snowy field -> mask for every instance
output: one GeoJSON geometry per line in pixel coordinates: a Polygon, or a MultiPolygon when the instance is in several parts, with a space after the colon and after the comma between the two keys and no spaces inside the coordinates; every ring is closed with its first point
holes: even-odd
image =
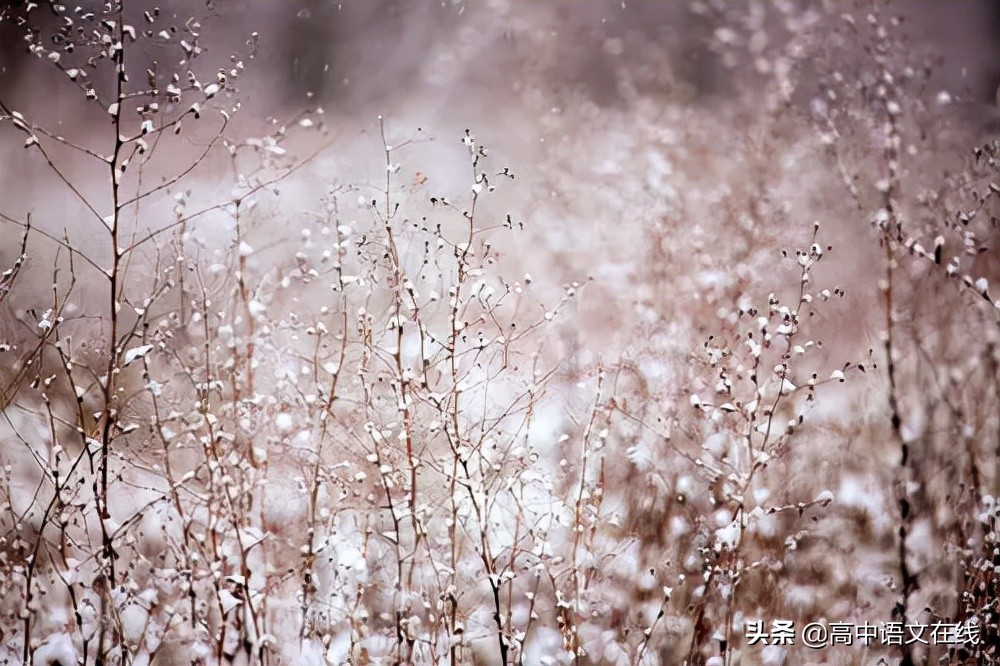
{"type": "Polygon", "coordinates": [[[293,2],[0,3],[0,665],[685,664],[708,666],[826,664],[991,664],[1000,659],[1000,77],[1000,12],[990,3],[603,2],[300,0],[293,2]]]}

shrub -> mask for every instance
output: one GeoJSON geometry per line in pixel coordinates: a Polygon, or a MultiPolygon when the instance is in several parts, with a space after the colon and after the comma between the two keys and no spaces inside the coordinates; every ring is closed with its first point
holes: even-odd
{"type": "MultiPolygon", "coordinates": [[[[615,73],[620,107],[600,108],[580,90],[561,91],[561,122],[574,127],[523,172],[481,142],[491,128],[464,129],[447,149],[447,183],[417,170],[432,138],[379,117],[368,137],[380,163],[371,181],[338,173],[313,190],[338,142],[318,104],[282,120],[245,118],[238,86],[256,57],[257,33],[247,35],[244,49],[215,62],[200,20],[112,1],[91,12],[55,4],[6,9],[0,17],[76,96],[71,111],[24,107],[0,97],[0,131],[38,168],[47,198],[26,197],[24,213],[1,211],[8,239],[0,246],[0,438],[0,650],[11,663],[790,663],[812,658],[802,632],[809,622],[824,629],[831,662],[989,663],[996,650],[1000,305],[995,293],[999,143],[977,137],[954,112],[958,93],[932,91],[934,66],[923,63],[898,19],[877,8],[838,16],[812,8],[691,5],[728,90],[723,100],[705,100],[683,85],[663,51],[636,54],[615,73]],[[927,645],[887,635],[925,625],[927,645]],[[554,233],[551,218],[579,229],[554,233]]],[[[603,45],[609,58],[627,50],[620,41],[603,45]]]]}

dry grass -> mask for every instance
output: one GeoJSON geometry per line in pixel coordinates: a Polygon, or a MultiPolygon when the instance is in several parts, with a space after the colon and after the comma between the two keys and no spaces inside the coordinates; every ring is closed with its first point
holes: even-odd
{"type": "MultiPolygon", "coordinates": [[[[442,146],[380,117],[364,134],[371,172],[327,173],[339,143],[319,106],[270,124],[253,138],[234,138],[254,120],[239,120],[238,87],[255,46],[223,56],[194,19],[162,37],[163,18],[112,2],[95,15],[53,8],[68,29],[54,42],[35,12],[10,9],[0,19],[26,32],[26,46],[81,94],[81,110],[63,130],[0,97],[0,137],[48,176],[44,187],[74,215],[55,221],[52,199],[18,201],[32,216],[0,211],[6,240],[0,247],[0,662],[41,664],[404,663],[600,664],[991,663],[996,657],[1000,431],[1000,306],[997,289],[1000,147],[958,114],[958,93],[939,93],[898,21],[877,9],[849,18],[783,5],[761,12],[695,6],[728,87],[724,102],[702,100],[676,76],[666,51],[641,55],[614,73],[621,107],[603,108],[574,88],[560,91],[559,127],[574,127],[521,171],[481,144],[490,127],[466,130],[442,146]],[[809,649],[801,633],[809,622],[853,631],[871,624],[876,639],[809,649]],[[926,639],[951,631],[953,645],[892,644],[885,624],[926,625],[926,639]],[[171,55],[155,70],[144,60],[148,43],[171,55]],[[794,644],[774,644],[781,621],[795,623],[794,644]]],[[[558,65],[541,57],[521,88],[528,113],[537,110],[543,72],[558,65]]],[[[528,52],[537,32],[514,26],[528,52]]]]}

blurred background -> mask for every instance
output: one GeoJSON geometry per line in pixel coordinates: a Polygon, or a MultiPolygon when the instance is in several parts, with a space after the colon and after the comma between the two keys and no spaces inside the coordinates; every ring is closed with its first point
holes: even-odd
{"type": "MultiPolygon", "coordinates": [[[[527,86],[539,86],[535,92],[556,101],[568,91],[581,92],[599,106],[613,106],[623,101],[619,72],[630,63],[668,58],[677,83],[689,86],[698,101],[727,93],[727,69],[710,51],[706,42],[718,25],[715,13],[724,3],[700,3],[594,0],[536,3],[507,0],[406,2],[399,0],[305,0],[256,3],[237,0],[216,0],[207,3],[184,0],[158,5],[165,16],[175,15],[176,26],[197,15],[212,38],[210,51],[244,50],[250,33],[260,33],[254,75],[268,84],[254,87],[253,102],[266,112],[299,108],[311,93],[332,111],[364,118],[380,113],[397,117],[424,112],[462,119],[462,124],[503,122],[527,86]]],[[[967,0],[945,3],[925,0],[888,4],[889,10],[905,17],[915,43],[945,56],[936,74],[940,82],[980,103],[993,103],[1000,79],[1000,6],[987,0],[967,0]]],[[[0,23],[0,82],[6,98],[58,92],[47,87],[15,24],[0,23]]],[[[135,0],[126,4],[136,18],[159,3],[147,0],[135,0]]],[[[864,11],[865,4],[836,3],[836,11],[864,11]]],[[[17,9],[24,0],[5,0],[0,7],[17,9]]],[[[651,86],[644,94],[661,93],[651,86]]]]}

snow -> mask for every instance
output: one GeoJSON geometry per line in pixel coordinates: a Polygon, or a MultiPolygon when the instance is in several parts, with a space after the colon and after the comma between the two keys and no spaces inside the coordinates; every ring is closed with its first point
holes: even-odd
{"type": "Polygon", "coordinates": [[[77,663],[78,656],[73,644],[73,639],[69,634],[60,632],[49,635],[44,641],[32,654],[33,663],[38,666],[65,666],[77,663]]]}
{"type": "MultiPolygon", "coordinates": [[[[396,612],[416,636],[414,664],[459,645],[468,660],[487,662],[497,654],[490,582],[499,586],[525,664],[571,663],[570,633],[592,663],[631,664],[642,636],[650,637],[645,664],[694,632],[685,604],[706,600],[706,621],[718,632],[736,566],[765,566],[774,608],[843,619],[859,605],[870,619],[885,619],[898,596],[885,579],[895,573],[897,442],[885,442],[885,393],[868,352],[883,325],[875,289],[881,258],[827,159],[843,139],[834,128],[814,125],[844,105],[867,131],[882,132],[885,119],[830,96],[771,115],[809,35],[796,29],[793,43],[761,26],[810,24],[792,7],[767,6],[730,25],[732,7],[704,19],[738,87],[719,79],[710,95],[672,66],[673,54],[629,35],[592,37],[591,14],[497,2],[456,20],[451,42],[418,23],[399,48],[422,44],[385,111],[386,139],[337,106],[290,118],[277,134],[253,139],[232,163],[239,177],[205,168],[164,195],[135,219],[132,209],[93,215],[99,240],[78,250],[96,259],[98,280],[63,310],[53,304],[46,272],[29,298],[10,293],[29,343],[53,334],[71,363],[46,350],[14,402],[3,405],[0,533],[52,536],[58,523],[40,526],[58,478],[75,475],[54,507],[68,528],[53,577],[38,576],[54,609],[35,629],[36,663],[77,662],[80,635],[60,633],[74,622],[62,586],[74,585],[88,640],[97,627],[101,526],[115,531],[123,558],[114,595],[128,647],[164,638],[184,648],[178,659],[214,661],[219,604],[226,644],[269,644],[285,663],[323,664],[397,659],[396,612]],[[104,245],[112,222],[140,235],[214,203],[215,188],[223,204],[131,259],[123,296],[120,433],[111,450],[111,515],[102,522],[86,492],[101,457],[102,376],[107,372],[104,245]],[[244,165],[263,156],[265,172],[294,163],[327,123],[339,132],[328,155],[237,204],[263,176],[244,165]],[[826,278],[845,269],[853,284],[873,287],[844,308],[826,278]],[[809,237],[815,215],[842,221],[826,251],[826,237],[809,237]],[[212,619],[186,618],[189,585],[212,619]],[[171,287],[161,302],[142,294],[146,278],[171,287]],[[799,268],[811,271],[802,303],[780,304],[799,290],[799,268]],[[383,220],[385,177],[400,214],[383,220]],[[590,77],[606,77],[606,100],[591,99],[590,77]],[[527,229],[511,235],[503,224],[508,209],[527,229]],[[558,628],[557,606],[572,610],[574,626],[558,628]],[[515,184],[503,177],[508,159],[522,169],[515,184]],[[477,119],[476,136],[462,133],[465,116],[477,119]],[[796,571],[824,571],[823,581],[804,580],[796,571]],[[463,632],[449,633],[451,603],[463,632]],[[254,624],[249,600],[268,608],[254,624]],[[479,56],[489,50],[498,60],[483,68],[479,56]],[[510,66],[534,60],[511,81],[510,66]],[[455,285],[459,260],[469,281],[455,285]],[[790,282],[778,257],[787,248],[790,282]]],[[[176,114],[222,105],[230,88],[224,68],[216,84],[179,77],[166,85],[155,125],[123,100],[107,109],[147,135],[176,114]]],[[[954,431],[973,442],[984,429],[972,419],[947,429],[913,406],[908,368],[902,375],[904,442],[954,431]]],[[[914,519],[908,545],[916,564],[940,564],[930,521],[914,519]]],[[[973,277],[971,252],[936,270],[964,276],[955,286],[987,293],[987,277],[973,277]]],[[[959,392],[972,387],[981,368],[951,360],[939,375],[959,392]]],[[[24,363],[31,348],[0,329],[4,363],[24,363]]],[[[862,161],[857,186],[888,193],[894,183],[862,161]]],[[[758,656],[768,666],[797,662],[802,654],[773,645],[758,656]]],[[[916,281],[901,251],[899,310],[916,281]]],[[[204,126],[182,133],[178,145],[207,146],[204,126]]],[[[760,589],[738,594],[734,630],[760,589]]],[[[962,252],[950,226],[934,247],[962,252]]],[[[340,80],[345,96],[373,81],[340,80]]],[[[63,219],[39,198],[37,218],[63,219]]],[[[907,114],[911,105],[899,98],[891,112],[907,114]]],[[[45,264],[41,236],[31,250],[45,264]]],[[[185,34],[190,56],[202,47],[185,34]]]]}

